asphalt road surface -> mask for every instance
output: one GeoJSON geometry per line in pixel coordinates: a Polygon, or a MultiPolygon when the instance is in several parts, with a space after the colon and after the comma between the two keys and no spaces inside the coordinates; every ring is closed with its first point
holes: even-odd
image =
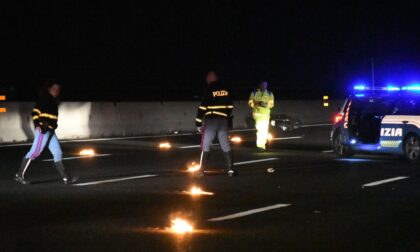
{"type": "Polygon", "coordinates": [[[29,169],[26,175],[31,185],[21,185],[12,180],[22,158],[29,147],[25,145],[0,145],[0,195],[1,251],[420,251],[420,171],[418,166],[392,156],[359,155],[352,159],[338,159],[330,150],[328,141],[329,127],[312,125],[292,132],[276,134],[268,152],[258,153],[254,147],[255,131],[232,132],[231,136],[242,136],[242,143],[234,145],[235,157],[239,176],[231,178],[224,175],[222,155],[216,144],[211,159],[211,170],[204,178],[194,178],[186,171],[188,163],[199,160],[199,135],[180,134],[172,136],[102,139],[83,141],[66,141],[62,143],[65,159],[64,164],[71,173],[79,177],[77,185],[62,185],[47,150],[29,169]],[[178,234],[171,229],[171,219],[186,219],[194,228],[193,232],[178,234]],[[96,156],[83,158],[77,153],[84,148],[94,148],[96,156]],[[193,196],[187,193],[195,185],[209,194],[193,196]],[[173,147],[168,150],[160,150],[158,144],[167,140],[173,147]]]}

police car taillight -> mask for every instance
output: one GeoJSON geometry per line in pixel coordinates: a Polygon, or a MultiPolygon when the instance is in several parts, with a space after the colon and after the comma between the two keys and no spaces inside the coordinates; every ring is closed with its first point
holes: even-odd
{"type": "Polygon", "coordinates": [[[334,123],[338,123],[338,122],[342,121],[343,117],[342,113],[337,114],[334,118],[334,123]]]}

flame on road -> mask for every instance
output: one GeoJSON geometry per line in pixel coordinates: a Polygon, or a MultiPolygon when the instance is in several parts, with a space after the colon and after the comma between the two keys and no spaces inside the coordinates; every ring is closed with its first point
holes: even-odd
{"type": "Polygon", "coordinates": [[[190,172],[196,172],[200,170],[200,164],[196,163],[197,162],[193,162],[189,164],[187,171],[190,172]]]}
{"type": "Polygon", "coordinates": [[[232,137],[230,140],[232,141],[230,142],[237,143],[241,143],[242,141],[241,137],[237,136],[232,137]]]}
{"type": "Polygon", "coordinates": [[[193,186],[189,191],[184,191],[184,193],[189,194],[193,196],[202,195],[214,195],[214,193],[210,192],[203,191],[200,187],[193,186]]]}
{"type": "Polygon", "coordinates": [[[163,142],[159,144],[159,148],[162,149],[170,149],[172,147],[170,143],[168,142],[163,142]]]}
{"type": "Polygon", "coordinates": [[[95,151],[92,149],[82,149],[79,153],[79,155],[84,156],[93,156],[95,155],[95,151]]]}
{"type": "Polygon", "coordinates": [[[192,233],[194,230],[193,226],[187,221],[183,219],[179,218],[174,218],[176,219],[171,220],[171,227],[168,229],[172,232],[176,234],[181,234],[192,233]]]}

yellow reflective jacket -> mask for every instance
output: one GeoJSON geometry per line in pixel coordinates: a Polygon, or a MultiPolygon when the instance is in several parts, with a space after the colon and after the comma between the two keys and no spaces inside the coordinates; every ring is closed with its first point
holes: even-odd
{"type": "Polygon", "coordinates": [[[254,91],[250,94],[248,105],[252,108],[254,118],[256,116],[269,116],[271,110],[274,106],[274,96],[272,92],[268,90],[264,92],[262,92],[258,89],[254,91]]]}

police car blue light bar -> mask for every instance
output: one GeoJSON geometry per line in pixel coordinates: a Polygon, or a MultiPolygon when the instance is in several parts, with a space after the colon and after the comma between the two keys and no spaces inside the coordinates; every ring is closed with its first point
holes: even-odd
{"type": "Polygon", "coordinates": [[[355,85],[353,89],[357,92],[356,97],[362,97],[366,96],[364,94],[365,91],[387,91],[391,92],[400,91],[407,91],[420,92],[420,83],[418,84],[416,84],[418,83],[410,85],[401,87],[394,85],[389,85],[382,87],[378,87],[372,88],[368,86],[366,86],[362,84],[355,85]]]}

